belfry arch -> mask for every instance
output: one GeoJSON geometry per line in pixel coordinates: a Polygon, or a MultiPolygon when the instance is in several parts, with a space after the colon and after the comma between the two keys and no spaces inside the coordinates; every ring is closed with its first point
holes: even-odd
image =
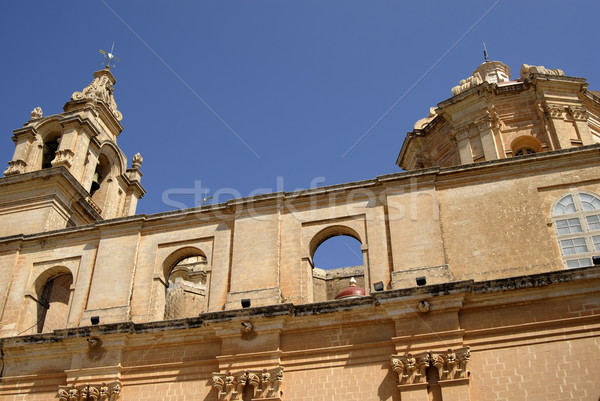
{"type": "Polygon", "coordinates": [[[365,288],[369,288],[367,257],[365,243],[361,238],[357,231],[347,225],[335,224],[322,229],[315,234],[310,241],[308,250],[310,257],[312,285],[312,301],[317,302],[335,299],[336,294],[348,286],[350,278],[355,277],[359,287],[365,288]],[[343,252],[350,252],[356,257],[357,261],[363,259],[360,264],[352,265],[336,268],[328,268],[324,269],[319,266],[315,265],[314,256],[318,249],[328,241],[337,237],[348,237],[352,238],[358,242],[359,247],[351,247],[343,252]]]}

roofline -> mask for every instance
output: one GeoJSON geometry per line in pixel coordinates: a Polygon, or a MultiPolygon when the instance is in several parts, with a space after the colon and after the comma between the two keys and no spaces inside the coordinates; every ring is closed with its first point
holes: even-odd
{"type": "MultiPolygon", "coordinates": [[[[556,159],[563,156],[598,152],[600,144],[594,144],[581,147],[556,150],[521,156],[448,167],[434,167],[400,172],[377,176],[377,178],[289,192],[278,192],[233,199],[217,204],[157,213],[148,215],[140,214],[112,219],[102,220],[91,224],[32,234],[19,234],[0,238],[0,243],[22,239],[23,240],[33,239],[97,228],[117,224],[125,224],[135,222],[141,222],[174,216],[180,217],[185,214],[202,213],[207,213],[240,207],[257,202],[282,201],[349,190],[385,185],[391,182],[417,177],[436,176],[446,175],[458,172],[473,172],[495,167],[515,165],[556,159]]],[[[66,168],[62,166],[50,169],[0,178],[0,187],[7,181],[13,181],[26,174],[34,174],[55,169],[62,169],[66,172],[65,177],[70,177],[74,180],[66,168]]],[[[77,185],[81,185],[75,181],[77,185]]]]}

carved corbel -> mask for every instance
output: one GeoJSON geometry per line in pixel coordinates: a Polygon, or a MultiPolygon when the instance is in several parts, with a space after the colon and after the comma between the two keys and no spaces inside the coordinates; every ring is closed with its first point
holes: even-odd
{"type": "Polygon", "coordinates": [[[431,366],[431,357],[430,353],[426,352],[417,355],[416,357],[418,370],[418,374],[415,377],[415,382],[421,383],[426,381],[426,371],[429,366],[431,366]]]}
{"type": "Polygon", "coordinates": [[[466,377],[467,365],[467,364],[470,360],[470,349],[469,347],[465,347],[458,350],[459,355],[458,359],[458,363],[459,369],[458,368],[459,376],[462,377],[466,377]]]}
{"type": "Polygon", "coordinates": [[[57,397],[59,400],[60,401],[69,401],[69,393],[67,390],[59,388],[58,392],[57,397]]]}
{"type": "Polygon", "coordinates": [[[430,356],[430,363],[438,372],[440,379],[442,378],[445,370],[444,369],[444,359],[441,355],[433,353],[431,353],[430,356]]]}
{"type": "Polygon", "coordinates": [[[68,397],[69,401],[79,401],[79,390],[73,386],[73,387],[70,388],[68,392],[68,397]]]}
{"type": "Polygon", "coordinates": [[[9,167],[4,171],[4,175],[7,176],[21,174],[25,172],[26,162],[23,160],[17,159],[19,160],[8,161],[9,167]]]}
{"type": "Polygon", "coordinates": [[[440,382],[448,381],[467,378],[467,364],[470,360],[470,351],[469,347],[463,347],[458,349],[437,352],[431,351],[413,355],[409,353],[404,356],[396,355],[391,355],[391,367],[398,377],[398,382],[400,386],[411,384],[425,383],[427,376],[427,368],[433,367],[437,370],[440,382]]]}
{"type": "Polygon", "coordinates": [[[280,389],[283,379],[283,368],[279,367],[271,370],[263,369],[262,371],[248,370],[235,373],[228,372],[224,374],[220,373],[213,373],[212,378],[213,386],[218,392],[218,400],[235,400],[249,390],[252,394],[252,400],[270,399],[279,397],[280,389]]]}
{"type": "Polygon", "coordinates": [[[218,376],[213,376],[212,378],[213,382],[212,387],[218,390],[219,395],[224,394],[226,394],[225,388],[225,384],[224,379],[218,376]]]}
{"type": "Polygon", "coordinates": [[[550,117],[555,118],[560,118],[564,119],[565,115],[565,107],[564,105],[552,104],[546,104],[546,110],[550,117]]]}
{"type": "Polygon", "coordinates": [[[247,371],[244,371],[239,375],[237,380],[236,391],[239,395],[244,393],[244,389],[248,381],[249,376],[247,371]]]}
{"type": "Polygon", "coordinates": [[[81,387],[80,395],[80,399],[83,401],[88,401],[89,397],[89,385],[88,387],[87,385],[82,388],[81,387]]]}
{"type": "Polygon", "coordinates": [[[235,387],[235,379],[233,375],[232,376],[230,372],[229,371],[225,377],[225,392],[232,392],[235,387]]]}
{"type": "Polygon", "coordinates": [[[574,120],[585,121],[587,120],[588,115],[587,110],[585,107],[581,106],[569,106],[568,108],[569,112],[573,118],[574,120]]]}
{"type": "Polygon", "coordinates": [[[74,153],[72,150],[68,149],[64,149],[56,151],[55,156],[51,163],[53,167],[54,166],[64,165],[67,167],[71,167],[71,166],[73,162],[74,153]]]}
{"type": "Polygon", "coordinates": [[[449,376],[453,373],[457,366],[457,360],[456,355],[453,351],[452,349],[448,349],[448,351],[446,355],[446,365],[444,370],[443,371],[444,375],[440,374],[440,378],[444,377],[444,376],[448,377],[449,376]]]}
{"type": "Polygon", "coordinates": [[[469,133],[467,128],[465,127],[463,127],[454,134],[454,137],[457,142],[460,142],[464,140],[468,140],[469,138],[469,133]]]}
{"type": "Polygon", "coordinates": [[[119,381],[115,381],[108,385],[105,382],[99,385],[93,384],[87,384],[80,386],[59,386],[57,397],[60,401],[116,401],[121,389],[121,385],[119,381]]]}
{"type": "Polygon", "coordinates": [[[254,373],[249,373],[248,376],[248,383],[251,387],[252,389],[252,393],[253,399],[256,395],[257,389],[260,385],[260,379],[258,375],[254,373]]]}
{"type": "Polygon", "coordinates": [[[283,369],[284,368],[280,367],[274,370],[274,377],[272,381],[270,383],[271,388],[267,390],[267,396],[270,397],[274,397],[278,395],[280,391],[280,388],[283,382],[283,369]]]}

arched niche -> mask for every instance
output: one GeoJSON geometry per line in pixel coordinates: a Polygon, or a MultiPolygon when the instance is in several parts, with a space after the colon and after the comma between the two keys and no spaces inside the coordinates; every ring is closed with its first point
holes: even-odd
{"type": "Polygon", "coordinates": [[[73,292],[73,276],[70,270],[64,266],[55,266],[46,270],[39,275],[34,282],[30,296],[29,309],[33,312],[25,315],[34,315],[33,319],[30,317],[25,319],[25,324],[28,328],[32,328],[35,333],[47,333],[57,329],[67,328],[73,292]]]}
{"type": "Polygon", "coordinates": [[[164,319],[172,319],[194,317],[206,311],[208,294],[208,282],[207,259],[204,253],[196,247],[186,247],[177,250],[169,255],[165,260],[163,264],[163,274],[165,286],[164,293],[164,319]]]}

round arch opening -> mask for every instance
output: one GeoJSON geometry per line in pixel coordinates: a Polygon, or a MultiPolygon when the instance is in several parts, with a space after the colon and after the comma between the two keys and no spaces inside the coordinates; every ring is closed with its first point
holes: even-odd
{"type": "Polygon", "coordinates": [[[170,255],[164,263],[165,283],[165,319],[176,319],[181,318],[194,317],[206,310],[207,289],[208,275],[206,267],[207,265],[207,259],[202,252],[195,248],[185,248],[170,255]]]}

